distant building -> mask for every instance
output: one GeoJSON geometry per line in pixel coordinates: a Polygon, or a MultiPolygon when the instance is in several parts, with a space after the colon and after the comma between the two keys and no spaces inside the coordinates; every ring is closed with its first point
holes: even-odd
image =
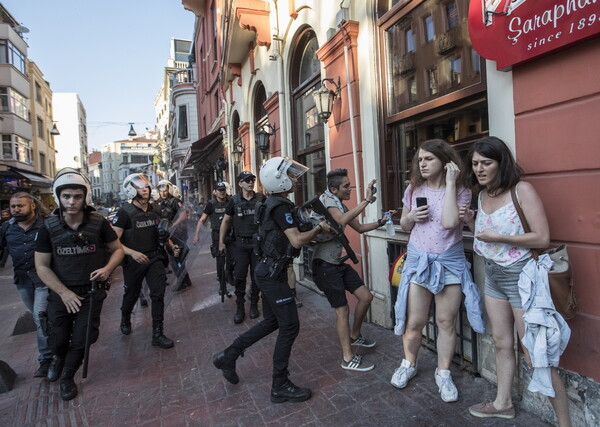
{"type": "Polygon", "coordinates": [[[147,132],[145,136],[130,138],[130,139],[111,142],[103,145],[101,153],[102,161],[102,178],[103,194],[102,199],[104,204],[111,205],[116,205],[128,199],[123,191],[122,184],[125,178],[130,174],[139,172],[147,175],[153,184],[156,184],[158,180],[154,173],[153,159],[157,152],[156,147],[156,133],[152,132],[147,132]]]}
{"type": "Polygon", "coordinates": [[[10,195],[18,191],[27,191],[40,198],[47,204],[53,203],[50,189],[55,168],[55,152],[52,130],[52,93],[39,68],[27,59],[27,45],[21,35],[28,30],[19,24],[0,3],[0,134],[2,142],[0,153],[0,207],[4,209],[8,206],[10,195]]]}
{"type": "Polygon", "coordinates": [[[79,170],[84,173],[88,174],[88,161],[87,120],[86,111],[77,93],[53,93],[54,119],[56,121],[60,131],[60,135],[55,138],[57,152],[57,168],[71,167],[79,170]]]}
{"type": "Polygon", "coordinates": [[[159,143],[162,149],[163,158],[166,162],[165,169],[165,177],[179,187],[186,200],[189,192],[192,168],[184,171],[185,167],[184,160],[191,144],[198,139],[198,130],[196,94],[194,83],[195,79],[193,71],[190,67],[190,55],[192,48],[192,41],[172,38],[170,48],[170,54],[164,72],[162,85],[156,98],[154,104],[156,115],[159,143]]]}
{"type": "Polygon", "coordinates": [[[89,174],[89,179],[91,184],[92,190],[92,194],[93,200],[95,204],[103,204],[104,200],[102,199],[103,191],[102,157],[102,153],[99,151],[94,151],[89,154],[88,160],[89,174]]]}

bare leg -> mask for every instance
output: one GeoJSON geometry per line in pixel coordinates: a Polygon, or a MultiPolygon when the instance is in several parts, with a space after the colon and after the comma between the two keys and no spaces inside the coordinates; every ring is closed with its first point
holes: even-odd
{"type": "Polygon", "coordinates": [[[355,290],[353,294],[357,299],[358,301],[355,309],[353,325],[350,337],[355,339],[360,335],[363,322],[370,305],[373,298],[372,294],[366,286],[362,286],[355,290]]]}
{"type": "Polygon", "coordinates": [[[293,290],[296,289],[296,277],[293,266],[291,263],[288,267],[287,271],[288,283],[289,287],[293,290]]]}
{"type": "Polygon", "coordinates": [[[438,355],[438,369],[449,370],[456,347],[456,320],[461,301],[462,295],[460,284],[454,284],[448,285],[439,293],[435,295],[436,309],[436,323],[438,327],[437,347],[438,355]]]}
{"type": "Polygon", "coordinates": [[[407,319],[405,331],[402,338],[405,355],[405,359],[411,362],[412,366],[416,366],[417,357],[421,342],[422,331],[427,322],[429,315],[429,309],[433,295],[426,289],[411,282],[409,291],[407,307],[407,319]]]}
{"type": "MultiPolygon", "coordinates": [[[[552,386],[555,392],[555,397],[549,399],[557,417],[560,427],[570,427],[571,425],[567,396],[564,384],[556,368],[551,368],[552,386]]],[[[523,309],[513,309],[517,331],[520,339],[523,339],[525,328],[523,317],[523,309]]],[[[524,347],[524,353],[527,365],[531,366],[531,360],[527,350],[524,347]]]]}
{"type": "Polygon", "coordinates": [[[351,349],[350,342],[349,312],[348,304],[344,306],[335,308],[336,316],[336,327],[338,335],[342,349],[344,361],[349,362],[354,355],[351,349]]]}
{"type": "Polygon", "coordinates": [[[496,370],[498,386],[496,398],[493,402],[494,407],[499,410],[506,409],[512,407],[512,397],[511,393],[513,380],[516,368],[516,362],[514,348],[514,320],[512,308],[507,300],[498,299],[485,295],[485,302],[486,310],[490,320],[496,355],[496,370]]]}

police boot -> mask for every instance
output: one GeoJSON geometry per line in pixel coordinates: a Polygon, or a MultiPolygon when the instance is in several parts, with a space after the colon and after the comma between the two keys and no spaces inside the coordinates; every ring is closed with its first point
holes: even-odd
{"type": "Polygon", "coordinates": [[[242,323],[245,317],[244,301],[239,301],[238,299],[237,304],[237,309],[236,313],[234,317],[234,323],[237,324],[242,323]]]}
{"type": "Polygon", "coordinates": [[[78,390],[74,380],[74,376],[77,371],[70,368],[65,369],[60,378],[60,393],[62,400],[66,401],[71,400],[77,396],[78,390]]]}
{"type": "Polygon", "coordinates": [[[312,391],[307,388],[302,388],[297,386],[288,379],[286,375],[282,377],[273,377],[273,380],[271,392],[271,403],[296,402],[302,402],[308,400],[312,395],[312,391]]]}
{"type": "Polygon", "coordinates": [[[64,365],[65,361],[63,357],[55,355],[53,358],[47,374],[47,379],[52,382],[53,382],[59,379],[63,370],[64,365]]]}
{"type": "Polygon", "coordinates": [[[174,346],[174,342],[163,334],[163,324],[153,324],[152,346],[157,346],[164,349],[172,348],[174,346]]]}
{"type": "Polygon", "coordinates": [[[253,303],[255,304],[251,304],[249,313],[249,317],[252,319],[258,318],[260,315],[260,314],[257,303],[253,303]]]}
{"type": "Polygon", "coordinates": [[[239,356],[243,356],[243,350],[238,348],[232,345],[223,351],[213,356],[213,363],[216,368],[221,370],[224,377],[227,381],[233,384],[237,384],[239,382],[239,378],[236,372],[236,361],[239,356]]]}
{"type": "Polygon", "coordinates": [[[120,331],[121,331],[123,335],[129,335],[131,332],[131,322],[130,317],[131,319],[131,314],[127,315],[122,314],[122,316],[120,326],[120,331]]]}

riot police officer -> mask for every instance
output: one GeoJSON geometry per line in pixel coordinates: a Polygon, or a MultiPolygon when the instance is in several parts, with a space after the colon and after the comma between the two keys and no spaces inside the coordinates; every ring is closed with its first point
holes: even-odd
{"type": "Polygon", "coordinates": [[[231,234],[231,232],[227,231],[225,241],[227,249],[223,252],[219,252],[219,233],[222,220],[225,214],[226,208],[229,202],[229,198],[226,192],[226,185],[222,182],[217,182],[214,187],[215,197],[209,200],[205,207],[196,227],[193,243],[196,245],[199,240],[199,234],[202,227],[209,218],[210,220],[212,245],[210,247],[213,258],[216,258],[218,282],[221,283],[228,281],[233,285],[233,260],[228,245],[231,234]]]}
{"type": "Polygon", "coordinates": [[[263,309],[264,317],[262,321],[240,336],[227,348],[213,357],[213,363],[230,383],[236,384],[240,381],[236,371],[236,359],[251,345],[279,328],[279,332],[273,354],[271,401],[275,403],[289,402],[301,402],[311,398],[311,389],[298,387],[288,379],[288,364],[293,343],[299,332],[298,313],[293,294],[287,282],[287,266],[300,252],[300,248],[311,241],[319,232],[332,230],[324,220],[312,230],[301,232],[294,214],[294,205],[287,197],[300,177],[306,172],[308,168],[288,158],[276,157],[270,159],[261,167],[260,174],[261,181],[266,191],[270,194],[257,215],[260,222],[258,249],[262,254],[255,270],[256,281],[263,294],[263,309]]]}
{"type": "Polygon", "coordinates": [[[226,251],[225,240],[229,226],[233,222],[235,239],[231,246],[231,251],[235,261],[234,270],[235,290],[237,309],[233,322],[237,324],[243,322],[245,315],[245,309],[246,277],[250,266],[251,280],[250,311],[249,316],[252,320],[260,315],[258,308],[259,291],[254,278],[254,268],[257,262],[257,258],[254,252],[253,237],[257,230],[257,226],[254,222],[256,204],[263,201],[266,197],[261,193],[255,193],[254,188],[256,176],[248,171],[242,171],[237,177],[237,182],[242,191],[231,198],[228,204],[220,227],[219,244],[219,251],[226,251]]]}
{"type": "Polygon", "coordinates": [[[49,328],[48,342],[55,354],[53,362],[48,372],[48,379],[53,382],[60,377],[60,392],[62,400],[72,400],[77,394],[78,390],[73,378],[84,358],[87,324],[91,322],[90,344],[97,340],[99,333],[100,315],[103,301],[106,297],[105,284],[111,273],[122,261],[124,253],[117,236],[107,221],[91,207],[91,188],[88,180],[74,169],[67,168],[58,172],[53,184],[53,195],[59,207],[56,214],[46,219],[43,227],[39,230],[36,244],[35,261],[37,273],[50,290],[48,298],[47,313],[49,328]],[[98,289],[92,286],[92,281],[98,282],[98,289]]]}
{"type": "Polygon", "coordinates": [[[150,292],[152,323],[152,345],[165,349],[173,347],[174,342],[163,334],[164,306],[164,296],[167,283],[164,261],[166,255],[161,245],[161,237],[164,244],[168,244],[167,236],[159,236],[158,225],[161,219],[159,207],[150,201],[151,185],[147,178],[140,172],[127,176],[122,184],[126,195],[131,199],[131,203],[125,203],[117,213],[113,221],[113,226],[122,243],[125,254],[125,258],[123,266],[124,284],[124,294],[121,309],[122,315],[120,329],[124,335],[129,335],[131,331],[131,313],[140,294],[143,280],[145,278],[150,292]]]}
{"type": "MultiPolygon", "coordinates": [[[[187,222],[188,216],[183,209],[183,205],[180,198],[180,191],[174,184],[167,180],[160,180],[157,185],[158,197],[156,201],[160,209],[162,219],[168,219],[172,232],[171,240],[181,248],[187,244],[188,235],[187,222]]],[[[182,272],[182,267],[179,267],[177,260],[171,256],[169,257],[172,270],[178,275],[186,274],[178,288],[174,292],[179,292],[188,289],[192,285],[191,280],[187,271],[182,272]]]]}

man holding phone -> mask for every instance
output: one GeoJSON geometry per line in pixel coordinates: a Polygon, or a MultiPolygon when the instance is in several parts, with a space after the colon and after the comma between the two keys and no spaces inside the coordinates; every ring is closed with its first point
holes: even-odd
{"type": "MultiPolygon", "coordinates": [[[[342,349],[343,359],[341,365],[343,369],[358,371],[368,371],[374,369],[374,364],[362,360],[362,356],[353,353],[352,346],[370,348],[375,346],[375,342],[367,340],[361,333],[361,327],[373,297],[371,293],[355,270],[349,265],[342,261],[342,244],[336,239],[317,243],[314,250],[312,269],[314,282],[327,298],[331,306],[336,311],[336,327],[342,349]],[[346,291],[352,293],[358,300],[355,310],[352,328],[350,328],[348,302],[346,298],[346,291]]],[[[356,207],[351,210],[346,207],[342,201],[351,199],[351,183],[346,169],[334,169],[327,174],[327,188],[320,198],[322,203],[328,210],[335,221],[342,227],[349,225],[358,232],[362,233],[373,230],[385,224],[385,218],[368,224],[361,224],[357,218],[369,204],[375,201],[375,179],[369,183],[365,192],[365,198],[356,207]]],[[[390,211],[391,216],[396,211],[390,211]]]]}

